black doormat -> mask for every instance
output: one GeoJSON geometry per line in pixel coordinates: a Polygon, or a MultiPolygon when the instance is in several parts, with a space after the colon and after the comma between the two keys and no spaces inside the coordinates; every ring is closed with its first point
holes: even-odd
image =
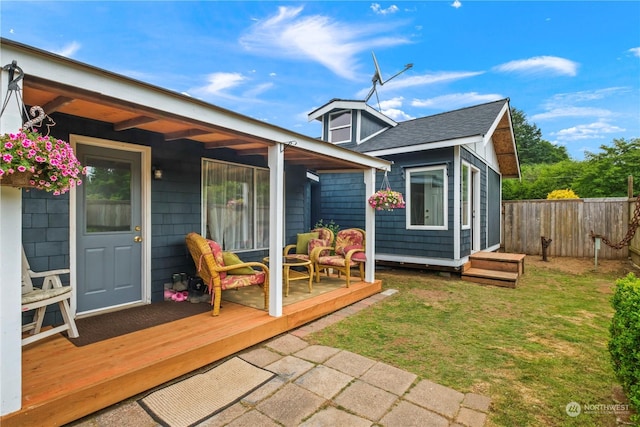
{"type": "Polygon", "coordinates": [[[208,302],[192,303],[188,301],[181,302],[169,301],[163,301],[85,318],[77,319],[76,323],[79,333],[79,338],[67,338],[77,347],[85,346],[97,342],[173,321],[210,311],[212,307],[208,302]]]}

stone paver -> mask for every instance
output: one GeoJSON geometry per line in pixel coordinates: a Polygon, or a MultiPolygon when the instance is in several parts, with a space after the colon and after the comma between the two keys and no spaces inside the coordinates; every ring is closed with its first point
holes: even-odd
{"type": "Polygon", "coordinates": [[[469,408],[461,407],[456,420],[457,422],[465,426],[472,427],[481,427],[485,425],[486,419],[486,414],[469,408]]]}
{"type": "Polygon", "coordinates": [[[279,427],[279,425],[267,416],[255,410],[253,410],[248,412],[226,425],[228,427],[254,427],[258,426],[263,427],[279,427]]]}
{"type": "Polygon", "coordinates": [[[293,356],[286,356],[264,368],[275,373],[285,380],[290,381],[294,380],[298,377],[314,367],[315,365],[312,363],[293,356]]]}
{"type": "Polygon", "coordinates": [[[365,373],[368,369],[372,367],[376,362],[363,356],[347,351],[340,351],[339,353],[327,360],[324,364],[354,377],[358,377],[365,373]]]}
{"type": "Polygon", "coordinates": [[[296,380],[295,384],[300,386],[326,399],[331,399],[336,395],[354,379],[350,376],[328,367],[320,365],[314,368],[296,380]]]}
{"type": "Polygon", "coordinates": [[[294,354],[297,357],[316,363],[322,363],[340,351],[340,350],[335,348],[319,345],[311,345],[294,354]]]}
{"type": "Polygon", "coordinates": [[[239,357],[248,362],[256,366],[260,367],[264,367],[282,358],[282,355],[270,350],[266,348],[258,348],[240,354],[239,357]]]}
{"type": "Polygon", "coordinates": [[[289,383],[273,395],[260,403],[256,407],[257,410],[274,420],[286,426],[296,426],[300,424],[302,420],[316,412],[326,401],[321,397],[294,384],[289,383]]]}
{"type": "Polygon", "coordinates": [[[416,379],[417,375],[408,372],[389,365],[384,363],[378,362],[373,365],[365,374],[360,377],[361,380],[395,394],[399,396],[405,393],[416,379]]]}
{"type": "MultiPolygon", "coordinates": [[[[391,427],[484,427],[492,403],[488,397],[472,393],[465,394],[427,380],[416,382],[417,378],[414,374],[351,352],[319,345],[310,345],[302,338],[363,309],[397,292],[393,290],[387,290],[273,339],[264,344],[238,354],[244,360],[275,373],[277,376],[233,405],[199,424],[198,427],[259,427],[292,426],[317,427],[333,426],[368,427],[374,426],[391,427]]],[[[76,427],[110,427],[114,425],[126,427],[154,427],[158,425],[133,399],[71,424],[76,427]]]]}
{"type": "Polygon", "coordinates": [[[491,401],[488,397],[480,395],[473,393],[469,393],[465,395],[462,404],[462,406],[480,411],[485,413],[489,411],[491,401]]]}
{"type": "Polygon", "coordinates": [[[395,403],[397,396],[357,379],[344,390],[334,399],[335,403],[349,411],[371,420],[376,421],[380,419],[391,407],[395,403]]]}
{"type": "Polygon", "coordinates": [[[405,397],[405,399],[425,408],[444,416],[449,419],[453,420],[457,414],[464,396],[463,394],[453,389],[426,380],[418,383],[405,397]]]}
{"type": "Polygon", "coordinates": [[[301,339],[290,334],[285,334],[266,343],[265,346],[272,349],[277,352],[286,355],[294,353],[301,350],[309,345],[307,342],[301,339]]]}
{"type": "Polygon", "coordinates": [[[449,427],[449,421],[445,418],[439,415],[406,401],[402,401],[381,419],[380,424],[386,427],[449,427]]]}
{"type": "Polygon", "coordinates": [[[333,407],[329,407],[319,411],[301,425],[301,427],[337,427],[342,426],[347,427],[368,427],[372,426],[372,422],[368,420],[346,412],[333,407]]]}

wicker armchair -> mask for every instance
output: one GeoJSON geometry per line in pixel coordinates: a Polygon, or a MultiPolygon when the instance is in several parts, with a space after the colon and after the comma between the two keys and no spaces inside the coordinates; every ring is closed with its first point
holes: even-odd
{"type": "Polygon", "coordinates": [[[295,244],[291,244],[284,247],[283,254],[286,257],[293,257],[305,260],[310,260],[314,248],[319,247],[332,247],[334,242],[335,237],[333,231],[328,228],[318,228],[313,230],[309,233],[317,233],[318,234],[317,238],[309,238],[308,233],[300,234],[298,236],[298,242],[295,244]]]}
{"type": "Polygon", "coordinates": [[[335,255],[326,254],[326,250],[333,248],[328,247],[318,247],[313,250],[311,258],[316,276],[316,282],[320,282],[320,271],[324,270],[328,276],[328,269],[338,270],[338,277],[343,273],[346,277],[346,284],[349,288],[352,269],[357,269],[361,280],[364,280],[365,250],[366,233],[363,229],[354,228],[341,230],[337,233],[335,247],[335,255]]]}
{"type": "Polygon", "coordinates": [[[219,315],[222,290],[238,288],[254,285],[262,286],[264,293],[264,302],[265,310],[269,310],[269,271],[266,265],[256,262],[247,262],[225,266],[222,249],[215,241],[208,240],[196,233],[191,232],[186,237],[186,244],[195,264],[197,273],[207,285],[212,296],[212,316],[219,315]],[[254,274],[229,274],[228,272],[245,267],[259,267],[261,271],[256,270],[254,274]]]}

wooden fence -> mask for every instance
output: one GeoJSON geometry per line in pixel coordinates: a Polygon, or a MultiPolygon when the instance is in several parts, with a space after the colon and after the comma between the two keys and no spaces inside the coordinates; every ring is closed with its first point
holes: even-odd
{"type": "MultiPolygon", "coordinates": [[[[595,242],[590,236],[590,231],[606,237],[612,242],[616,243],[623,239],[627,234],[634,210],[636,198],[599,198],[593,199],[533,200],[503,201],[502,216],[503,214],[502,247],[505,252],[535,255],[542,255],[542,246],[541,237],[553,240],[546,250],[549,257],[595,257],[595,242]]],[[[639,229],[630,245],[617,250],[601,243],[598,259],[626,259],[636,253],[640,260],[640,231],[639,229]]]]}

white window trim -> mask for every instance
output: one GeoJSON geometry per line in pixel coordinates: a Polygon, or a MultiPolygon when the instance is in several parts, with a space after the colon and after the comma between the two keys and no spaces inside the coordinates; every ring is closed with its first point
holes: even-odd
{"type": "Polygon", "coordinates": [[[471,199],[472,190],[471,186],[473,185],[472,178],[472,167],[470,163],[462,160],[460,168],[460,196],[461,212],[460,221],[462,230],[466,230],[471,229],[471,222],[472,206],[473,202],[471,199]],[[467,224],[464,223],[464,212],[462,212],[464,204],[463,196],[464,198],[463,183],[464,182],[463,169],[465,166],[467,169],[467,224]]]}
{"type": "Polygon", "coordinates": [[[414,230],[448,230],[448,176],[446,163],[442,165],[425,167],[412,168],[405,170],[406,177],[405,181],[406,207],[406,228],[414,230]],[[411,222],[411,174],[414,173],[430,171],[434,171],[435,170],[443,170],[443,226],[427,225],[412,225],[411,222]]]}
{"type": "MultiPolygon", "coordinates": [[[[206,197],[204,189],[205,169],[206,162],[250,168],[256,170],[269,171],[269,169],[267,168],[220,160],[202,157],[201,162],[201,235],[206,237],[206,197]]],[[[254,173],[253,178],[253,184],[254,188],[253,195],[253,202],[254,210],[257,209],[257,191],[255,191],[258,182],[257,174],[254,173]]],[[[248,249],[233,249],[234,253],[252,252],[254,251],[267,250],[268,246],[266,247],[255,247],[248,249]]],[[[254,211],[253,238],[254,244],[257,240],[256,216],[254,211]]]]}
{"type": "Polygon", "coordinates": [[[350,142],[352,138],[353,112],[349,110],[341,110],[333,113],[329,114],[328,123],[328,136],[329,142],[335,143],[339,143],[350,142]],[[333,127],[331,126],[332,118],[337,115],[341,115],[345,113],[349,113],[349,123],[346,125],[342,125],[333,127]],[[333,140],[332,135],[332,131],[339,130],[340,129],[348,128],[350,129],[348,138],[343,140],[333,140]]]}

